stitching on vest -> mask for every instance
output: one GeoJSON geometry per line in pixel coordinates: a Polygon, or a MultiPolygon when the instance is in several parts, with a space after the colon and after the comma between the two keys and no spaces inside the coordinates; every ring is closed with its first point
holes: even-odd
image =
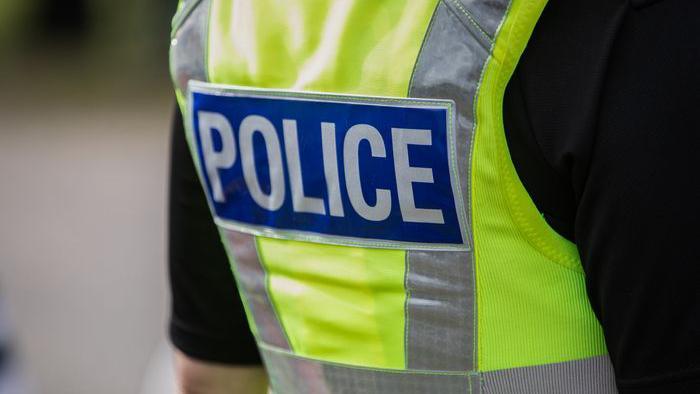
{"type": "Polygon", "coordinates": [[[462,5],[460,1],[456,0],[445,0],[451,3],[460,10],[472,25],[491,43],[493,43],[493,39],[476,21],[469,11],[462,5]]]}
{"type": "Polygon", "coordinates": [[[293,352],[293,348],[288,334],[280,316],[278,310],[279,309],[271,294],[270,290],[271,286],[270,281],[270,276],[267,267],[265,266],[263,257],[260,251],[259,240],[258,236],[252,235],[256,256],[264,275],[265,296],[268,298],[272,311],[286,342],[289,349],[293,352]]]}
{"type": "Polygon", "coordinates": [[[182,25],[189,17],[197,6],[202,0],[194,0],[193,2],[185,6],[180,12],[173,17],[171,28],[171,38],[174,38],[177,32],[182,25]]]}
{"type": "Polygon", "coordinates": [[[451,371],[427,370],[405,369],[406,370],[381,368],[366,366],[345,364],[336,362],[316,359],[300,355],[261,341],[257,344],[263,349],[270,352],[301,360],[305,360],[323,365],[327,365],[356,370],[363,370],[391,374],[401,374],[424,375],[428,376],[432,375],[443,376],[457,376],[467,377],[479,375],[477,371],[451,371]]]}
{"type": "Polygon", "coordinates": [[[405,368],[408,368],[409,360],[409,356],[408,352],[409,348],[408,344],[409,340],[409,328],[410,326],[409,321],[410,317],[409,312],[409,304],[411,296],[411,290],[409,287],[410,258],[410,251],[405,251],[405,262],[404,283],[404,287],[406,294],[404,305],[404,317],[405,321],[404,328],[404,358],[405,368]]]}
{"type": "Polygon", "coordinates": [[[419,61],[424,50],[426,43],[430,36],[435,22],[436,16],[440,3],[438,2],[433,11],[429,24],[427,28],[424,36],[412,70],[410,79],[407,87],[406,96],[407,98],[410,97],[411,89],[413,88],[415,76],[419,61]]]}
{"type": "MultiPolygon", "coordinates": [[[[204,58],[203,61],[203,66],[204,68],[203,73],[207,82],[211,81],[209,73],[210,67],[209,68],[210,54],[209,55],[210,47],[210,34],[212,15],[213,5],[213,1],[208,0],[206,6],[207,6],[206,15],[206,24],[203,28],[203,34],[205,34],[203,53],[204,58]]],[[[199,0],[196,2],[203,1],[199,0]]]]}

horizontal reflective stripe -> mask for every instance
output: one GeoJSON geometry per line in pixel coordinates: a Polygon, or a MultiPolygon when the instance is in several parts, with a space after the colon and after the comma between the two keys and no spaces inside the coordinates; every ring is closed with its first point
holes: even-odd
{"type": "Polygon", "coordinates": [[[544,394],[617,394],[613,370],[608,355],[569,362],[488,372],[482,375],[481,390],[482,394],[527,394],[531,393],[544,394]]]}
{"type": "Polygon", "coordinates": [[[271,381],[272,393],[279,394],[313,393],[318,394],[345,393],[381,394],[455,393],[490,394],[617,394],[615,383],[613,371],[608,356],[602,356],[568,362],[480,373],[472,372],[458,372],[374,369],[331,363],[300,357],[286,351],[260,343],[260,349],[271,381]]]}
{"type": "Polygon", "coordinates": [[[271,391],[276,394],[328,394],[332,393],[375,394],[421,394],[425,393],[458,394],[471,393],[470,386],[470,379],[474,380],[476,376],[471,377],[466,373],[442,373],[422,371],[373,369],[330,363],[299,357],[284,351],[261,345],[261,353],[270,377],[271,391]]]}

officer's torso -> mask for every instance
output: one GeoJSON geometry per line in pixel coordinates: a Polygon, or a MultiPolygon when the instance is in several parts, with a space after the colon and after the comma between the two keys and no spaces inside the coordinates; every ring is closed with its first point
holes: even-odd
{"type": "Polygon", "coordinates": [[[173,75],[186,118],[190,146],[235,273],[250,320],[276,392],[558,392],[556,387],[567,387],[567,392],[613,392],[601,331],[588,305],[575,248],[545,225],[516,176],[504,142],[501,108],[503,91],[544,2],[451,0],[437,1],[336,2],[203,0],[185,2],[178,15],[171,54],[173,75]],[[542,376],[563,386],[542,386],[542,376]]]}

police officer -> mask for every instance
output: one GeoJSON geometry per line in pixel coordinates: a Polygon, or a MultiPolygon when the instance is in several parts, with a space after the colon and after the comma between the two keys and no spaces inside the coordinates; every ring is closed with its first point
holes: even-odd
{"type": "Polygon", "coordinates": [[[295,393],[700,393],[700,252],[698,248],[700,138],[695,114],[700,95],[699,3],[686,0],[601,0],[585,1],[506,0],[346,1],[189,0],[181,2],[173,25],[171,67],[181,114],[174,121],[171,197],[170,263],[173,298],[171,337],[178,350],[179,377],[185,393],[245,393],[260,392],[295,393]]]}

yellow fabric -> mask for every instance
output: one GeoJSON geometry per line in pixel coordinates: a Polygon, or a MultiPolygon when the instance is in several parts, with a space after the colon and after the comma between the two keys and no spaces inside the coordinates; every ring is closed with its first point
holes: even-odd
{"type": "Polygon", "coordinates": [[[478,350],[479,370],[486,371],[567,361],[605,354],[606,350],[600,326],[589,305],[579,258],[575,246],[553,231],[540,215],[517,175],[508,151],[503,125],[502,103],[505,89],[547,0],[514,0],[496,41],[492,56],[484,73],[476,108],[477,126],[474,143],[472,178],[473,220],[477,279],[478,313],[478,350]]]}
{"type": "Polygon", "coordinates": [[[381,1],[353,0],[338,1],[328,0],[213,0],[209,48],[209,73],[211,82],[268,88],[402,97],[406,96],[412,70],[428,24],[436,4],[436,0],[385,0],[381,1]]]}
{"type": "Polygon", "coordinates": [[[326,360],[360,365],[402,369],[404,365],[403,336],[404,328],[403,311],[405,300],[403,280],[405,251],[399,250],[389,250],[354,248],[259,238],[261,257],[268,271],[268,279],[273,301],[287,331],[292,347],[297,354],[319,356],[326,360]]]}
{"type": "MultiPolygon", "coordinates": [[[[334,1],[330,0],[212,0],[207,68],[211,82],[243,86],[370,95],[406,97],[413,67],[437,0],[334,1]]],[[[263,263],[268,273],[268,290],[295,354],[330,361],[376,367],[403,369],[405,365],[404,355],[405,251],[332,246],[258,237],[258,244],[263,263]]]]}
{"type": "MultiPolygon", "coordinates": [[[[484,73],[475,109],[477,125],[472,158],[472,214],[477,284],[478,370],[485,371],[574,360],[606,353],[601,330],[588,303],[576,248],[546,225],[520,182],[509,155],[503,129],[502,106],[505,87],[547,0],[513,0],[484,73]]],[[[406,97],[411,74],[437,0],[212,0],[207,61],[210,82],[251,87],[406,97]]],[[[404,369],[405,251],[343,247],[257,237],[258,248],[267,276],[270,297],[295,353],[315,359],[374,367],[404,369]]]]}

